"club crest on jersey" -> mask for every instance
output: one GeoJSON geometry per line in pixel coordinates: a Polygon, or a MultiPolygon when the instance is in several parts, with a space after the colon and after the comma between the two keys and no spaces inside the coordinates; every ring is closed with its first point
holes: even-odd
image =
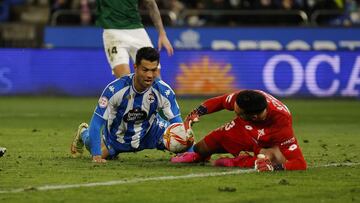
{"type": "Polygon", "coordinates": [[[139,123],[143,122],[146,118],[147,117],[147,113],[140,108],[136,108],[134,109],[133,109],[128,112],[123,116],[123,120],[126,122],[132,122],[139,123]]]}
{"type": "Polygon", "coordinates": [[[102,98],[101,96],[98,102],[99,106],[102,108],[106,108],[108,104],[108,99],[107,98],[103,96],[102,98]]]}
{"type": "Polygon", "coordinates": [[[153,93],[150,93],[148,96],[147,101],[148,99],[149,103],[153,103],[155,101],[155,97],[153,93]]]}

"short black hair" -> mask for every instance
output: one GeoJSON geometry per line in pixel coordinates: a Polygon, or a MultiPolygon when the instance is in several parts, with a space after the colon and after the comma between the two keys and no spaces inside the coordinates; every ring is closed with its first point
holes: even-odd
{"type": "Polygon", "coordinates": [[[137,51],[135,63],[137,64],[135,65],[140,65],[142,60],[144,59],[152,62],[157,61],[159,64],[160,57],[159,53],[155,48],[151,47],[142,47],[137,51]]]}
{"type": "Polygon", "coordinates": [[[243,90],[239,92],[236,97],[236,102],[238,106],[242,109],[243,109],[245,114],[256,114],[260,113],[267,107],[267,103],[266,99],[264,95],[257,91],[251,90],[243,90]]]}

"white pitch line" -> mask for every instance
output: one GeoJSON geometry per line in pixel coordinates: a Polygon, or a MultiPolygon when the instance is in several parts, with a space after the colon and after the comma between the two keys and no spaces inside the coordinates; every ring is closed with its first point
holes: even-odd
{"type": "MultiPolygon", "coordinates": [[[[190,174],[178,176],[165,176],[145,178],[140,178],[128,179],[118,180],[103,182],[98,182],[78,184],[58,185],[47,185],[36,187],[23,188],[8,190],[0,190],[0,194],[15,193],[30,191],[39,191],[58,190],[74,188],[87,187],[107,186],[128,184],[152,181],[172,180],[183,179],[189,179],[196,178],[211,177],[242,174],[257,172],[253,169],[239,169],[241,170],[236,170],[225,172],[200,173],[198,174],[190,174]]],[[[341,166],[349,166],[360,165],[360,163],[332,163],[334,164],[329,164],[316,166],[310,168],[336,167],[341,166]]]]}

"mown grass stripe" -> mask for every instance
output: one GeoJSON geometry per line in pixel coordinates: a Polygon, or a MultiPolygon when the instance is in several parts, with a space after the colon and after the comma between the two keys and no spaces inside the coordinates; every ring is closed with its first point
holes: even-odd
{"type": "MultiPolygon", "coordinates": [[[[109,181],[103,182],[85,183],[79,184],[57,185],[47,185],[35,187],[21,188],[17,189],[7,190],[0,191],[0,194],[11,193],[17,193],[29,191],[40,191],[59,190],[75,188],[86,187],[108,186],[117,185],[137,183],[143,182],[154,181],[170,180],[187,179],[196,178],[211,177],[242,174],[257,172],[253,169],[239,169],[225,172],[218,172],[206,173],[190,174],[178,176],[165,176],[145,178],[139,178],[119,180],[109,181]]],[[[334,167],[349,166],[360,165],[360,163],[334,163],[330,164],[315,166],[309,168],[319,168],[334,167]]]]}

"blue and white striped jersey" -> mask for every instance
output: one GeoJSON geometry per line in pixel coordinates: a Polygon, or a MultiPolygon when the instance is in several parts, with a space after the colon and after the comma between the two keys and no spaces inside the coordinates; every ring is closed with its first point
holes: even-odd
{"type": "Polygon", "coordinates": [[[163,81],[157,78],[154,82],[151,87],[143,92],[137,92],[134,87],[133,82],[134,73],[124,77],[123,77],[112,82],[106,87],[101,96],[94,113],[105,120],[104,136],[110,139],[112,143],[130,145],[133,149],[137,149],[139,146],[141,141],[147,133],[152,125],[156,120],[157,113],[161,110],[170,123],[173,121],[177,122],[181,120],[179,107],[176,100],[175,94],[171,87],[163,81]]]}

